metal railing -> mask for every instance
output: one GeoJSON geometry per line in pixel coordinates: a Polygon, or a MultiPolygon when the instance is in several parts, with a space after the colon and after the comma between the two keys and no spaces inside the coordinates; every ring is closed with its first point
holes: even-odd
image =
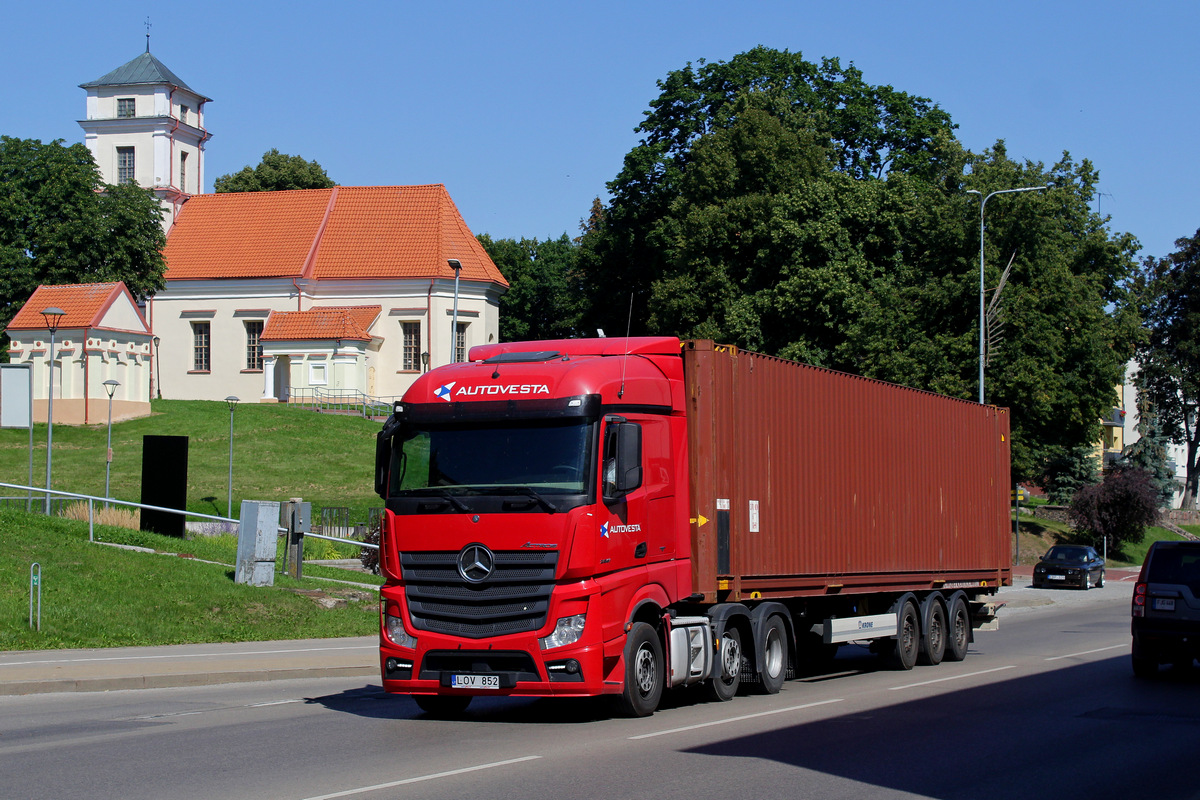
{"type": "Polygon", "coordinates": [[[399,400],[399,396],[385,397],[375,397],[364,393],[356,389],[325,389],[320,387],[290,388],[286,404],[321,412],[357,413],[364,417],[385,417],[391,414],[394,401],[399,400]]]}
{"type": "MultiPolygon", "coordinates": [[[[87,501],[88,507],[89,541],[94,541],[95,503],[124,506],[192,517],[226,523],[241,524],[239,519],[206,514],[184,510],[96,496],[22,485],[0,482],[0,488],[6,488],[34,492],[41,496],[52,495],[59,497],[73,498],[77,501],[87,501]]],[[[40,504],[36,498],[33,500],[35,506],[40,504]]]]}

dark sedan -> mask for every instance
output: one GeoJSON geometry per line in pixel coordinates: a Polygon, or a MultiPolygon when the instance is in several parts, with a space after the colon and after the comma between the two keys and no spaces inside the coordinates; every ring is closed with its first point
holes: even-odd
{"type": "Polygon", "coordinates": [[[1102,587],[1104,583],[1105,563],[1093,547],[1077,545],[1057,545],[1050,548],[1034,568],[1032,583],[1035,589],[1050,586],[1070,586],[1084,590],[1093,586],[1102,587]]]}

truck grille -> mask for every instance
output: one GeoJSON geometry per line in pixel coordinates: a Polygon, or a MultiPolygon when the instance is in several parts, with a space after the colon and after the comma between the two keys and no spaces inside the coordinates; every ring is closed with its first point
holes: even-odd
{"type": "Polygon", "coordinates": [[[535,631],[544,625],[547,617],[558,557],[558,551],[502,551],[494,553],[494,570],[487,579],[477,585],[466,581],[458,572],[458,552],[400,553],[409,616],[415,629],[476,639],[505,634],[535,631]]]}

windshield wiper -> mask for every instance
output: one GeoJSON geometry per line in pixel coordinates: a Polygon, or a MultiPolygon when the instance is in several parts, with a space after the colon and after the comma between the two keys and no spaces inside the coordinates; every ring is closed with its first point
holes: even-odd
{"type": "Polygon", "coordinates": [[[466,513],[470,511],[470,508],[455,496],[443,488],[437,487],[427,487],[419,490],[422,495],[427,493],[437,497],[446,501],[460,512],[466,513]]]}
{"type": "Polygon", "coordinates": [[[525,486],[518,486],[514,487],[496,487],[505,493],[518,494],[528,497],[552,514],[558,511],[557,506],[548,501],[543,495],[539,493],[531,487],[525,486]]]}

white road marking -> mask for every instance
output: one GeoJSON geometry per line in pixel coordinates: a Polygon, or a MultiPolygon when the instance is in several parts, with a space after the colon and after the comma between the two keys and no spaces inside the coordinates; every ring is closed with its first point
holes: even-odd
{"type": "Polygon", "coordinates": [[[894,691],[917,687],[973,677],[1015,668],[1015,665],[1008,665],[990,669],[957,675],[938,678],[930,680],[903,685],[901,686],[889,687],[889,691],[894,691]]]}
{"type": "Polygon", "coordinates": [[[844,702],[843,699],[832,699],[812,703],[740,716],[688,726],[628,737],[629,740],[638,740],[652,738],[659,736],[705,728],[735,722],[764,717],[782,713],[806,709],[834,703],[844,702]]]}
{"type": "Polygon", "coordinates": [[[500,767],[543,758],[535,755],[468,767],[437,773],[368,786],[350,789],[339,792],[306,798],[303,800],[330,800],[405,785],[455,776],[476,771],[500,767]]]}
{"type": "Polygon", "coordinates": [[[1071,658],[1114,650],[1121,649],[1126,649],[1131,646],[1127,643],[1103,648],[1100,648],[1076,653],[1045,658],[1045,661],[1053,661],[1071,658]]]}

